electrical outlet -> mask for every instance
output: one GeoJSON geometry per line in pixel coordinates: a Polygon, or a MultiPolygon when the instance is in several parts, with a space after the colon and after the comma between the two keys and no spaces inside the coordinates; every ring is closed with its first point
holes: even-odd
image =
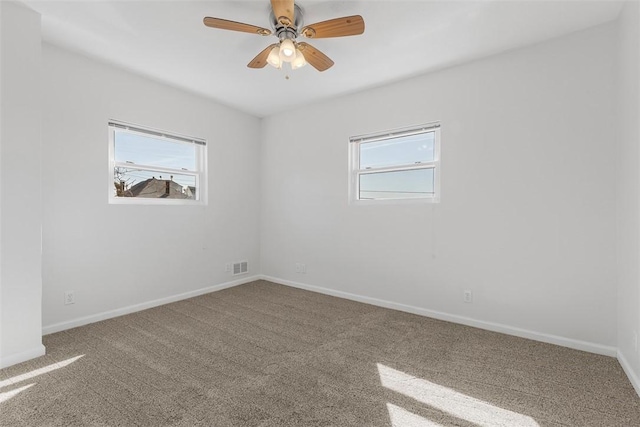
{"type": "Polygon", "coordinates": [[[473,295],[471,290],[465,290],[463,294],[463,301],[466,303],[472,303],[473,301],[473,295]]]}
{"type": "Polygon", "coordinates": [[[232,268],[232,264],[230,263],[226,263],[225,266],[225,272],[231,272],[232,268]]]}
{"type": "Polygon", "coordinates": [[[634,331],[633,334],[633,342],[634,350],[637,354],[638,350],[638,336],[636,331],[634,331]]]}
{"type": "Polygon", "coordinates": [[[306,264],[300,264],[301,268],[300,267],[300,271],[302,274],[306,274],[307,270],[306,269],[306,264]]]}
{"type": "Polygon", "coordinates": [[[75,304],[75,298],[74,291],[65,291],[64,296],[64,304],[67,305],[71,304],[75,304]]]}

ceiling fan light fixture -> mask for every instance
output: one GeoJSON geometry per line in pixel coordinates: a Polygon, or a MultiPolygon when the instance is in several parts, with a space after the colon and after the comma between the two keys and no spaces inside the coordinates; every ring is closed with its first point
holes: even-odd
{"type": "Polygon", "coordinates": [[[285,62],[292,62],[296,57],[296,48],[294,44],[291,39],[287,38],[281,42],[279,52],[280,59],[285,62]]]}
{"type": "Polygon", "coordinates": [[[300,50],[296,48],[296,55],[295,59],[291,62],[291,66],[292,70],[295,70],[302,67],[306,65],[306,63],[307,63],[303,54],[300,50]]]}
{"type": "Polygon", "coordinates": [[[267,63],[276,68],[279,69],[282,67],[282,62],[280,58],[280,46],[276,45],[271,50],[267,58],[267,63]]]}

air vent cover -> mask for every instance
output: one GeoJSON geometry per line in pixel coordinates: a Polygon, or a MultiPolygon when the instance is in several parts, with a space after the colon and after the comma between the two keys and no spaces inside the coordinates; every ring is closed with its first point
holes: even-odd
{"type": "Polygon", "coordinates": [[[233,264],[233,275],[237,275],[246,274],[248,271],[248,261],[242,261],[233,264]]]}

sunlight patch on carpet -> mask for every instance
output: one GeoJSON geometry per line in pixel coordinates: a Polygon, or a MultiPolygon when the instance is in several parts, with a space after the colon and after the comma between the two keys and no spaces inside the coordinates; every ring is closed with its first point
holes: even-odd
{"type": "MultiPolygon", "coordinates": [[[[415,377],[381,364],[377,364],[380,380],[383,386],[455,417],[484,427],[540,427],[537,422],[528,416],[504,409],[475,398],[426,380],[415,377]]],[[[418,422],[420,417],[426,422],[430,421],[406,411],[400,413],[394,408],[388,412],[394,426],[399,425],[432,426],[438,426],[438,424],[411,424],[393,423],[394,416],[412,416],[411,420],[418,422]]]]}
{"type": "Polygon", "coordinates": [[[64,367],[74,362],[85,355],[81,355],[59,362],[19,375],[13,377],[2,381],[0,381],[0,388],[2,388],[12,384],[15,384],[38,376],[64,367]]]}
{"type": "Polygon", "coordinates": [[[429,420],[390,403],[387,403],[387,407],[392,427],[444,427],[443,425],[429,420]]]}
{"type": "MultiPolygon", "coordinates": [[[[0,381],[0,389],[47,373],[64,367],[69,365],[85,355],[78,356],[37,369],[0,381]]],[[[5,402],[31,387],[37,383],[33,383],[16,389],[5,392],[0,392],[0,403],[5,402]]]]}
{"type": "Polygon", "coordinates": [[[37,383],[33,383],[7,392],[4,392],[0,393],[0,403],[7,401],[12,398],[14,397],[23,391],[35,385],[37,383]]]}

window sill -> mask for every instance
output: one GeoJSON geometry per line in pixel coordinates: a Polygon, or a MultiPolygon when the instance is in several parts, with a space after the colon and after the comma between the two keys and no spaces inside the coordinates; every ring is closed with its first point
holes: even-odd
{"type": "Polygon", "coordinates": [[[366,206],[389,205],[412,205],[435,204],[440,203],[440,197],[434,197],[432,198],[426,198],[404,199],[392,199],[370,200],[350,200],[349,205],[358,206],[366,206]]]}
{"type": "Polygon", "coordinates": [[[185,206],[205,206],[208,204],[204,201],[200,200],[169,199],[153,198],[120,198],[110,197],[108,203],[111,205],[162,205],[185,206]]]}

